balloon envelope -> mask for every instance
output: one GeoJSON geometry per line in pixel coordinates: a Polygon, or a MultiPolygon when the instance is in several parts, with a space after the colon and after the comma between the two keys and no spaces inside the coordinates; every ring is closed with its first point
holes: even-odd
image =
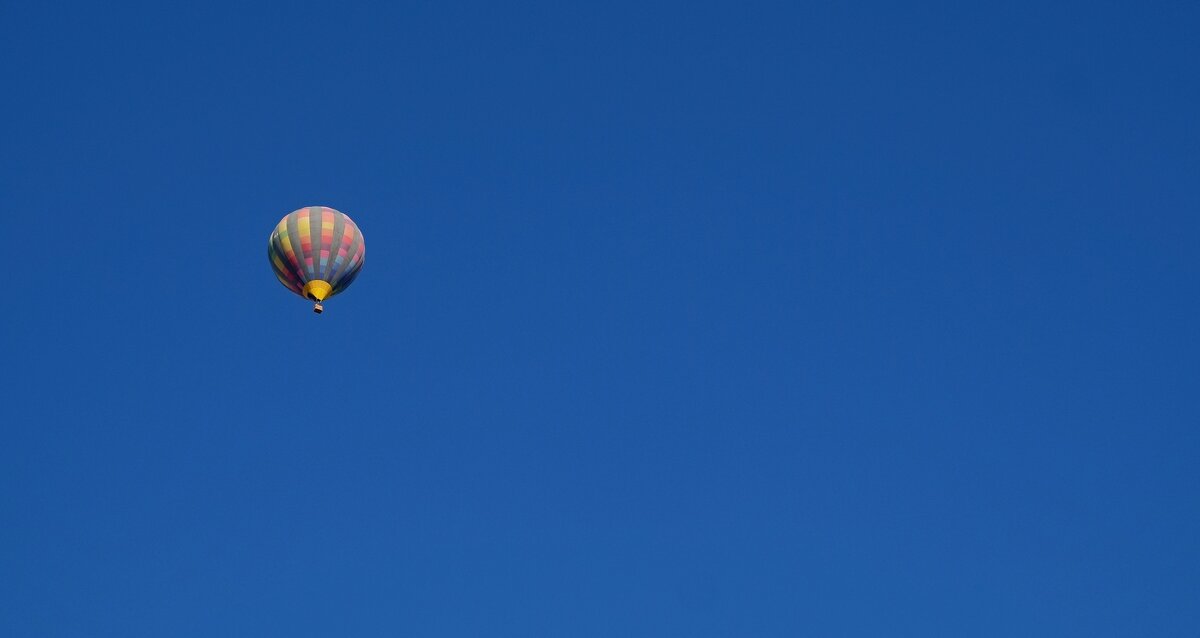
{"type": "Polygon", "coordinates": [[[268,245],[268,256],[276,276],[283,285],[298,295],[320,302],[345,290],[359,274],[365,257],[365,246],[362,235],[356,224],[346,215],[332,208],[321,206],[300,208],[285,216],[271,233],[268,245]]]}

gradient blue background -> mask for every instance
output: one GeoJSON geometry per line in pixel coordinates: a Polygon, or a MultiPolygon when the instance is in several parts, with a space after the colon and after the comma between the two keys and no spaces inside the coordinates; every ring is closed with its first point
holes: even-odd
{"type": "Polygon", "coordinates": [[[342,5],[338,3],[6,3],[0,7],[3,141],[0,178],[6,213],[0,465],[0,633],[6,636],[632,636],[1196,636],[1200,623],[1200,366],[1197,242],[1200,231],[1200,11],[1194,3],[475,3],[342,5]],[[334,206],[358,220],[369,244],[364,275],[319,318],[275,281],[264,254],[268,233],[283,214],[310,203],[334,206]]]}

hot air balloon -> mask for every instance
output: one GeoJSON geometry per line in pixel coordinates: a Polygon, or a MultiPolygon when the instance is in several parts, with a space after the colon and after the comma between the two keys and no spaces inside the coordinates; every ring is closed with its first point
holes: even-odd
{"type": "Polygon", "coordinates": [[[268,245],[268,256],[278,280],[291,291],[315,303],[314,312],[322,314],[324,301],[346,289],[359,274],[365,257],[365,244],[359,228],[348,216],[332,208],[321,206],[312,206],[296,210],[284,217],[271,233],[268,245]]]}

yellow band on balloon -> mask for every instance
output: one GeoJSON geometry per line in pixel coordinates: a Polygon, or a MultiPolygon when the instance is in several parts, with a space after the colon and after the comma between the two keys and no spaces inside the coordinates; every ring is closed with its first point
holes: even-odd
{"type": "Polygon", "coordinates": [[[325,300],[329,296],[332,291],[332,287],[328,282],[321,280],[313,280],[306,283],[303,289],[303,293],[305,297],[318,302],[325,300]]]}

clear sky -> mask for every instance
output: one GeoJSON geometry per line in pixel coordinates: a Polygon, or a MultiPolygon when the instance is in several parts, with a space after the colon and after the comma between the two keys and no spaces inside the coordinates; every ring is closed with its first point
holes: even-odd
{"type": "Polygon", "coordinates": [[[418,637],[1195,636],[1200,628],[1200,269],[1196,260],[1200,223],[1200,9],[1194,2],[598,3],[64,3],[8,1],[0,5],[3,136],[0,173],[9,249],[0,328],[0,635],[33,637],[406,636],[418,637]],[[368,248],[363,275],[319,317],[275,280],[265,256],[267,236],[282,215],[304,205],[332,205],[360,223],[368,248]]]}

